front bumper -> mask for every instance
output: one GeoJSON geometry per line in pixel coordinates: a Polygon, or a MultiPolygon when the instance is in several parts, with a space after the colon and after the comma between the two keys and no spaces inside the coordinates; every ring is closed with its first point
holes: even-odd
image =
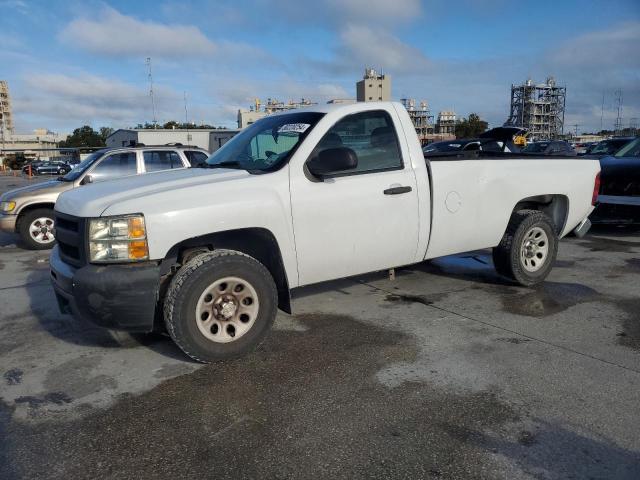
{"type": "Polygon", "coordinates": [[[59,248],[56,244],[52,251],[50,258],[51,279],[61,313],[71,313],[76,318],[110,329],[140,332],[149,332],[153,330],[159,291],[160,267],[154,262],[113,265],[87,265],[76,269],[60,259],[59,248]]]}
{"type": "Polygon", "coordinates": [[[12,214],[0,214],[0,231],[11,233],[15,233],[16,229],[16,226],[18,215],[12,214]]]}

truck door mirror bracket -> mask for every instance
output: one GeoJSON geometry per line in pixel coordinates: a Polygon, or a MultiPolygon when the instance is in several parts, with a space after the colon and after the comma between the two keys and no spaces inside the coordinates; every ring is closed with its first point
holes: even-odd
{"type": "Polygon", "coordinates": [[[309,172],[316,177],[322,177],[330,174],[337,173],[356,168],[358,164],[357,154],[352,149],[344,147],[338,148],[331,148],[320,151],[317,155],[308,161],[306,165],[309,172]]]}

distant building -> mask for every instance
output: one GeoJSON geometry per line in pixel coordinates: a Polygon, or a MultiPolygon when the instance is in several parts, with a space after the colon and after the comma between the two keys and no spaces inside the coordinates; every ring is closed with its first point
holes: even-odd
{"type": "Polygon", "coordinates": [[[438,113],[436,125],[436,133],[444,135],[455,135],[456,117],[456,113],[453,111],[442,111],[438,113]]]}
{"type": "Polygon", "coordinates": [[[426,101],[421,101],[418,105],[415,99],[402,98],[400,101],[407,111],[414,125],[418,137],[421,143],[425,144],[429,137],[428,136],[434,133],[433,116],[431,115],[426,101]]]}
{"type": "Polygon", "coordinates": [[[532,140],[543,140],[560,138],[563,134],[566,92],[566,87],[559,87],[553,77],[548,77],[545,83],[536,84],[529,78],[524,84],[511,86],[511,99],[510,116],[504,125],[522,127],[528,130],[528,138],[532,140]]]}
{"type": "Polygon", "coordinates": [[[357,102],[378,101],[391,101],[391,78],[389,75],[379,74],[373,69],[367,67],[363,79],[356,83],[357,102]]]}
{"type": "Polygon", "coordinates": [[[264,111],[246,110],[238,110],[237,123],[239,129],[242,129],[267,115],[264,111]]]}
{"type": "Polygon", "coordinates": [[[356,100],[354,99],[332,99],[327,101],[327,104],[337,105],[338,104],[349,104],[356,103],[356,100]]]}
{"type": "Polygon", "coordinates": [[[295,102],[292,100],[286,103],[276,99],[268,98],[266,103],[263,104],[260,99],[256,98],[253,105],[247,110],[238,109],[238,115],[237,120],[239,130],[270,114],[300,108],[318,104],[302,97],[301,102],[295,102]]]}
{"type": "Polygon", "coordinates": [[[154,145],[164,145],[172,143],[179,143],[183,145],[198,147],[213,153],[239,132],[239,130],[232,129],[131,129],[118,129],[106,138],[106,147],[119,147],[137,144],[154,145]]]}
{"type": "Polygon", "coordinates": [[[11,103],[7,81],[0,80],[0,138],[5,137],[8,135],[13,134],[14,129],[11,103]]]}

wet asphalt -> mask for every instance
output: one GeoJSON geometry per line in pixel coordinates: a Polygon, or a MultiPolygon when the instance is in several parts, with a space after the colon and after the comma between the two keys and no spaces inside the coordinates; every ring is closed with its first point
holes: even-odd
{"type": "MultiPolygon", "coordinates": [[[[132,335],[105,331],[58,313],[48,278],[47,252],[25,251],[13,235],[0,236],[0,478],[335,478],[640,479],[640,230],[599,227],[583,239],[563,239],[555,268],[546,283],[535,290],[514,286],[494,274],[488,251],[449,257],[397,270],[395,281],[382,272],[296,290],[293,316],[280,314],[273,332],[257,350],[243,359],[203,367],[190,361],[163,335],[132,335]]],[[[9,179],[0,178],[0,191],[6,190],[9,179]]]]}

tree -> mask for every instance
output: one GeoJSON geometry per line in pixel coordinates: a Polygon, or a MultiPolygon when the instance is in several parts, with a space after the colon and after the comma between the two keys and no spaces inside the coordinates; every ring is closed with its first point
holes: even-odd
{"type": "Polygon", "coordinates": [[[86,125],[79,128],[75,129],[71,135],[67,137],[67,139],[60,142],[59,146],[64,148],[67,147],[100,147],[105,146],[105,141],[99,132],[94,131],[92,127],[86,125]]]}
{"type": "Polygon", "coordinates": [[[456,131],[455,129],[456,138],[475,138],[480,134],[486,131],[488,127],[488,123],[480,118],[476,113],[471,113],[467,119],[463,119],[456,124],[456,131]]]}
{"type": "Polygon", "coordinates": [[[100,127],[99,132],[99,134],[102,139],[104,144],[106,145],[106,140],[114,131],[114,129],[110,127],[100,127]]]}

